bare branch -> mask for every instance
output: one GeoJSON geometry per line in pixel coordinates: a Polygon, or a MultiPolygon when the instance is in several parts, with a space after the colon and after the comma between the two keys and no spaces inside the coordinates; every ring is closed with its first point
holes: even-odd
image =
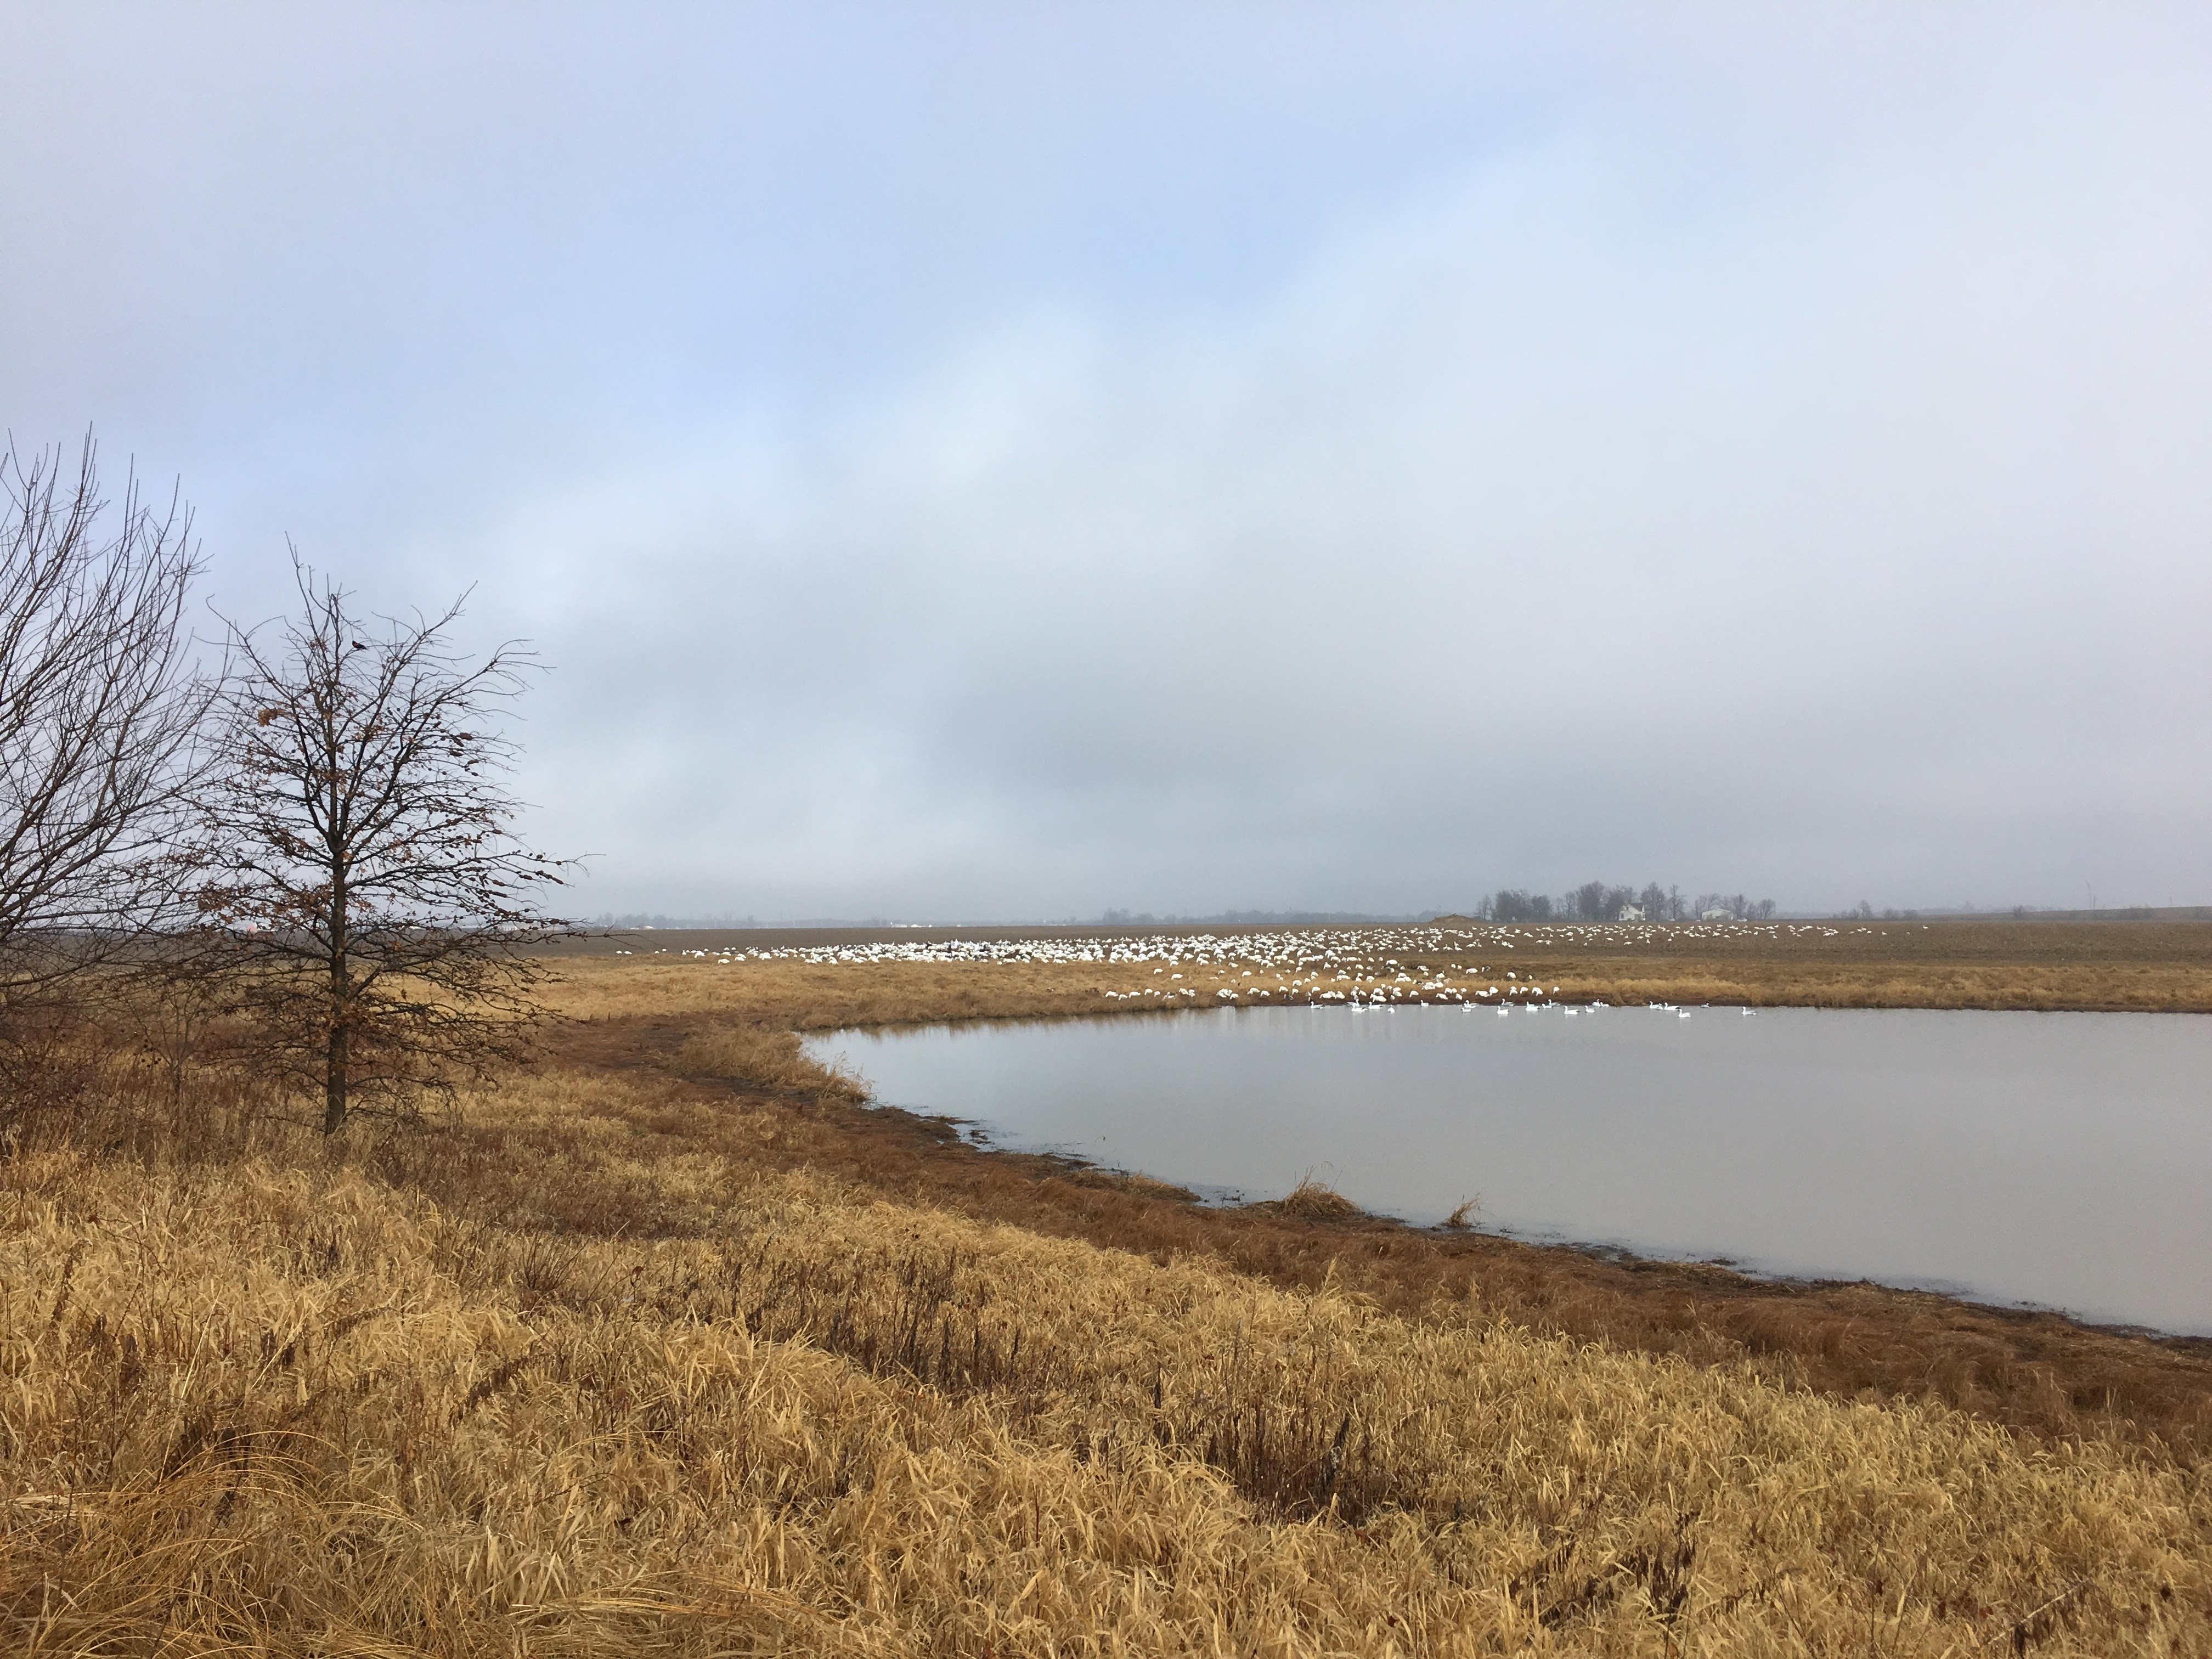
{"type": "Polygon", "coordinates": [[[182,613],[199,564],[188,511],[175,494],[159,509],[143,498],[135,477],[127,475],[119,506],[101,495],[95,445],[88,434],[72,471],[58,447],[25,455],[10,442],[0,459],[5,520],[0,522],[0,970],[6,977],[0,1001],[14,1003],[106,956],[155,923],[175,886],[170,842],[196,758],[194,738],[213,689],[194,675],[182,613]]]}

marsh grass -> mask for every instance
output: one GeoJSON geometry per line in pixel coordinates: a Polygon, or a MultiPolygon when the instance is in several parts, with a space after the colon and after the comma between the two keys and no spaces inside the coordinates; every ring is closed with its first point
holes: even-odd
{"type": "Polygon", "coordinates": [[[1341,1222],[1360,1215],[1359,1207],[1332,1188],[1316,1179],[1314,1170],[1308,1170],[1284,1198],[1260,1207],[1269,1208],[1282,1215],[1297,1220],[1313,1222],[1341,1222]]]}
{"type": "Polygon", "coordinates": [[[1488,1242],[1414,1236],[1341,1213],[1212,1212],[1109,1175],[980,1155],[915,1122],[865,1110],[781,1032],[722,1011],[696,1020],[605,1018],[569,1031],[576,1045],[418,1133],[321,1139],[211,1061],[131,1059],[78,1126],[0,1158],[0,1650],[29,1655],[1434,1653],[2192,1652],[2212,1642],[2212,1484],[2180,1442],[2140,1431],[2021,1433],[1934,1400],[1809,1389],[1808,1367],[1857,1364],[1851,1320],[1775,1304],[1771,1352],[1693,1318],[1694,1356],[1551,1330],[1488,1242]]]}
{"type": "MultiPolygon", "coordinates": [[[[1477,1282],[1487,1304],[1534,1329],[1704,1361],[1750,1356],[1839,1396],[1933,1398],[2043,1437],[2113,1434],[2154,1437],[2192,1462],[2212,1449],[2212,1342],[2153,1340],[2081,1327],[2057,1316],[1986,1308],[1868,1285],[1778,1287],[1710,1266],[1641,1262],[1527,1245],[1474,1232],[1429,1234],[1365,1219],[1303,1223],[1264,1206],[1205,1210],[1138,1178],[1013,1154],[978,1155],[944,1126],[854,1108],[848,1080],[820,1107],[776,1113],[766,1138],[732,1155],[828,1170],[902,1201],[921,1198],[983,1218],[1161,1256],[1202,1255],[1292,1289],[1336,1282],[1414,1317],[1442,1291],[1477,1282]]],[[[805,999],[819,994],[836,1012],[889,1020],[995,1008],[1014,1016],[1037,1013],[1054,975],[1095,972],[1097,964],[878,964],[862,969],[773,962],[732,969],[665,957],[574,963],[562,992],[594,1016],[566,1027],[563,1052],[582,1065],[616,1067],[721,1023],[781,1019],[812,1030],[831,1018],[805,999]]],[[[1932,959],[1969,950],[2051,957],[2070,939],[2090,964],[2130,955],[2185,969],[2212,929],[2133,925],[1964,924],[1911,936],[1932,959]]],[[[1879,935],[1841,936],[1802,948],[1907,964],[1917,959],[1879,935]]],[[[797,1106],[787,1060],[758,1086],[797,1106]]],[[[1741,938],[1714,946],[1754,956],[1800,946],[1741,938]]],[[[672,1150],[718,1133],[702,1115],[667,1142],[672,1150]]]]}
{"type": "Polygon", "coordinates": [[[818,1175],[654,1154],[622,1119],[580,1111],[580,1095],[622,1085],[547,1075],[471,1104],[471,1121],[531,1151],[542,1183],[592,1178],[623,1211],[591,1234],[544,1225],[515,1204],[501,1223],[305,1144],[185,1166],[57,1149],[0,1164],[0,1353],[6,1360],[0,1610],[10,1652],[1481,1652],[1507,1647],[1638,1653],[1859,1650],[1929,1655],[1998,1641],[2033,1614],[2038,1650],[2086,1653],[2203,1640],[2209,1508],[2203,1484],[2165,1459],[2110,1443],[2036,1447],[1942,1407],[1844,1403],[1783,1384],[1753,1364],[1698,1365],[1536,1334],[1463,1297],[1407,1320],[1341,1290],[1288,1291],[1201,1261],[1150,1260],[876,1197],[818,1175]]]}
{"type": "Polygon", "coordinates": [[[667,1059],[668,1068],[683,1076],[713,1079],[806,1094],[810,1098],[828,1092],[854,1101],[866,1097],[863,1085],[841,1073],[830,1073],[805,1053],[798,1033],[752,1025],[717,1024],[683,1038],[667,1059]]]}

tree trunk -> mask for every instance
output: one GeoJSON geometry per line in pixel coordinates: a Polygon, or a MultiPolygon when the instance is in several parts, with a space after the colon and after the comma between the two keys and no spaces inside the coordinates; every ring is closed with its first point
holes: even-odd
{"type": "Polygon", "coordinates": [[[323,1130],[326,1136],[335,1133],[343,1126],[347,1115],[348,1029],[344,1015],[340,1012],[332,1020],[329,1034],[326,1060],[325,1106],[323,1130]]]}
{"type": "Polygon", "coordinates": [[[330,1024],[326,1051],[325,1135],[333,1135],[343,1127],[348,1114],[349,1038],[353,1013],[348,956],[349,946],[346,888],[343,875],[332,884],[329,918],[331,948],[330,969],[331,986],[330,1024]]]}

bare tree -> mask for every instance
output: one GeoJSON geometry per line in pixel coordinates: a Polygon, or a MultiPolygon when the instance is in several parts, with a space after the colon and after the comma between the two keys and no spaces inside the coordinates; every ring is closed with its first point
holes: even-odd
{"type": "Polygon", "coordinates": [[[1498,922],[1546,924],[1552,921],[1553,914],[1553,900],[1547,895],[1530,893],[1522,890],[1499,890],[1488,902],[1490,916],[1498,922]]]}
{"type": "Polygon", "coordinates": [[[1562,914],[1571,914],[1577,920],[1587,923],[1611,923],[1618,921],[1625,908],[1636,901],[1633,889],[1594,881],[1577,888],[1561,902],[1562,914]]]}
{"type": "Polygon", "coordinates": [[[195,968],[225,969],[264,1060],[321,1103],[323,1131],[335,1133],[357,1111],[409,1115],[513,1052],[538,1010],[532,992],[545,969],[529,947],[572,928],[542,912],[537,900],[574,866],[530,849],[512,831],[519,805],[503,787],[517,747],[489,728],[498,709],[520,694],[532,655],[510,641],[471,665],[447,640],[462,601],[434,617],[367,624],[349,612],[349,594],[297,563],[301,612],[274,625],[230,629],[230,662],[214,720],[214,775],[204,791],[195,849],[203,924],[195,968]]]}
{"type": "Polygon", "coordinates": [[[100,493],[94,441],[87,436],[72,473],[58,447],[24,456],[10,443],[0,458],[6,520],[0,527],[0,1006],[15,1006],[63,977],[104,957],[152,920],[176,875],[168,849],[210,689],[194,676],[182,611],[199,566],[188,512],[174,496],[160,510],[143,501],[135,477],[127,477],[118,512],[100,493]]]}

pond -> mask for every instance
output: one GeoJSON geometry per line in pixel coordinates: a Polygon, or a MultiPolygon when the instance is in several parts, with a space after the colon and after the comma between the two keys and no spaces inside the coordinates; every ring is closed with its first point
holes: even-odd
{"type": "Polygon", "coordinates": [[[1310,1171],[1365,1208],[1433,1224],[1470,1198],[1476,1226],[1524,1238],[1617,1247],[1646,1256],[1722,1261],[1757,1274],[1871,1279],[2179,1333],[2212,1335],[2212,1016],[1765,1009],[1516,1008],[1509,1012],[1429,1006],[1362,1011],[1307,1007],[833,1035],[811,1046],[865,1077],[881,1103],[963,1120],[995,1145],[1060,1152],[1190,1187],[1213,1199],[1279,1197],[1310,1171]]]}

